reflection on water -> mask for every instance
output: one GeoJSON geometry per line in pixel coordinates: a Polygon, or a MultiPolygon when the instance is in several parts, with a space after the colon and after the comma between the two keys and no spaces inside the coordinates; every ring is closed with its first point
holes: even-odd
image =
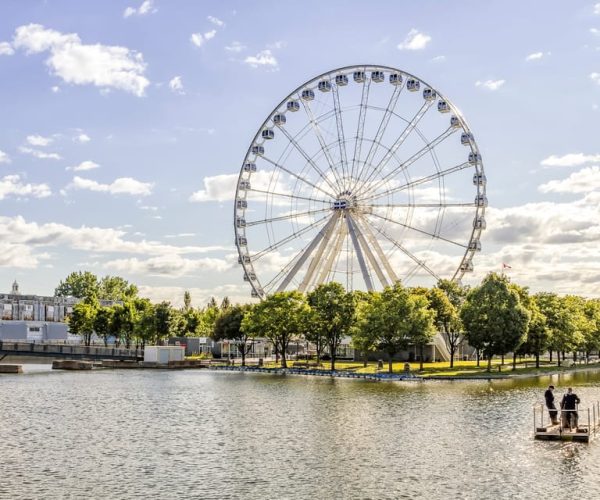
{"type": "Polygon", "coordinates": [[[415,498],[535,498],[600,497],[597,464],[600,460],[600,440],[590,445],[532,441],[532,405],[541,402],[546,385],[555,383],[559,399],[567,385],[573,385],[584,403],[600,399],[600,373],[584,372],[564,376],[494,381],[381,383],[304,377],[193,371],[131,371],[53,372],[46,367],[28,365],[26,375],[0,377],[0,498],[415,498]]]}

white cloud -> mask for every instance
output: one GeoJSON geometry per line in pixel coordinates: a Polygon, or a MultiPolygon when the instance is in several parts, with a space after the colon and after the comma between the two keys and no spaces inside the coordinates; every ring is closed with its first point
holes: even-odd
{"type": "Polygon", "coordinates": [[[195,46],[200,47],[204,45],[208,41],[212,39],[216,34],[217,30],[212,30],[203,34],[201,33],[193,33],[190,38],[191,41],[195,46]]]}
{"type": "Polygon", "coordinates": [[[223,259],[217,258],[206,257],[194,259],[186,258],[176,254],[169,254],[145,259],[131,258],[110,260],[104,265],[108,268],[123,272],[145,275],[169,277],[175,278],[191,274],[197,272],[223,272],[232,268],[234,264],[223,259]]]}
{"type": "Polygon", "coordinates": [[[171,239],[174,238],[191,237],[195,237],[196,235],[196,233],[180,233],[176,234],[169,234],[165,235],[165,238],[171,239]]]}
{"type": "Polygon", "coordinates": [[[219,303],[226,295],[230,299],[232,303],[246,303],[251,301],[248,285],[244,284],[239,284],[233,285],[229,284],[215,287],[209,289],[193,288],[177,286],[156,286],[140,285],[139,288],[141,296],[149,298],[154,304],[165,300],[170,301],[173,306],[178,307],[183,306],[183,297],[185,291],[189,291],[192,299],[192,305],[195,307],[203,307],[214,296],[219,303]]]}
{"type": "Polygon", "coordinates": [[[552,155],[542,160],[540,165],[548,167],[571,167],[580,166],[589,163],[593,163],[600,162],[600,154],[587,155],[582,153],[570,153],[562,156],[552,155]]]}
{"type": "Polygon", "coordinates": [[[236,185],[238,178],[238,174],[225,174],[221,175],[205,177],[203,181],[205,188],[195,192],[190,196],[189,201],[196,202],[216,201],[221,202],[229,201],[233,200],[235,193],[236,185]]]}
{"type": "Polygon", "coordinates": [[[45,137],[38,135],[29,135],[26,139],[27,143],[33,146],[44,147],[48,145],[53,142],[53,139],[49,137],[45,137]]]}
{"type": "Polygon", "coordinates": [[[584,168],[577,172],[575,172],[565,179],[559,180],[552,180],[539,186],[539,191],[543,193],[555,192],[556,193],[585,193],[600,190],[600,167],[596,166],[584,168]]]}
{"type": "Polygon", "coordinates": [[[88,135],[84,133],[81,133],[76,136],[72,139],[76,142],[83,144],[91,141],[91,139],[88,135]]]}
{"type": "Polygon", "coordinates": [[[103,184],[96,181],[75,176],[72,181],[67,187],[67,189],[78,190],[87,190],[97,192],[104,192],[114,195],[119,194],[143,196],[151,195],[154,184],[139,181],[129,177],[119,178],[109,184],[103,184]]]}
{"type": "Polygon", "coordinates": [[[9,155],[1,150],[0,151],[0,164],[3,163],[10,163],[11,161],[9,155]]]}
{"type": "Polygon", "coordinates": [[[525,60],[528,62],[536,60],[539,60],[552,54],[549,52],[543,53],[545,52],[535,52],[526,56],[525,60]]]}
{"type": "Polygon", "coordinates": [[[0,200],[2,200],[9,196],[43,198],[51,195],[51,190],[47,184],[39,184],[23,183],[19,175],[8,175],[0,179],[0,200]]]}
{"type": "Polygon", "coordinates": [[[3,55],[9,55],[9,56],[14,54],[14,50],[11,44],[7,42],[0,42],[0,56],[3,55]]]}
{"type": "Polygon", "coordinates": [[[60,87],[56,86],[53,86],[52,85],[51,90],[54,93],[56,93],[60,92],[60,87]]]}
{"type": "Polygon", "coordinates": [[[157,12],[157,10],[154,6],[153,0],[145,0],[138,8],[132,7],[127,7],[123,14],[124,19],[134,15],[142,16],[150,14],[153,14],[157,12]]]}
{"type": "Polygon", "coordinates": [[[591,80],[595,83],[599,85],[600,85],[600,73],[594,72],[589,75],[591,80]]]}
{"type": "Polygon", "coordinates": [[[257,68],[261,66],[266,67],[278,68],[278,62],[269,49],[264,49],[266,50],[261,51],[255,56],[249,56],[244,59],[244,62],[254,68],[257,68]]]}
{"type": "Polygon", "coordinates": [[[149,80],[143,75],[146,67],[141,53],[119,46],[109,46],[98,44],[89,45],[83,44],[77,33],[63,34],[55,30],[45,28],[37,23],[17,27],[13,43],[15,48],[24,50],[29,54],[49,51],[50,55],[46,61],[53,74],[59,77],[65,82],[77,85],[91,84],[104,89],[115,88],[132,93],[137,96],[143,96],[145,89],[149,84],[149,80]]]}
{"type": "Polygon", "coordinates": [[[86,160],[75,166],[68,167],[64,170],[71,171],[87,171],[99,168],[101,166],[100,165],[92,161],[88,160],[86,160]]]}
{"type": "Polygon", "coordinates": [[[428,45],[431,40],[431,36],[425,34],[420,32],[416,29],[411,29],[402,43],[398,44],[397,48],[400,50],[420,50],[424,49],[428,45]]]}
{"type": "Polygon", "coordinates": [[[170,90],[175,93],[182,95],[186,94],[185,93],[182,81],[182,77],[180,76],[176,76],[170,80],[168,85],[170,90]]]}
{"type": "Polygon", "coordinates": [[[22,153],[29,154],[39,159],[48,159],[59,160],[63,158],[57,153],[50,153],[27,147],[23,146],[18,148],[22,153]]]}
{"type": "Polygon", "coordinates": [[[232,41],[230,45],[226,46],[225,45],[225,50],[229,52],[235,53],[239,53],[246,49],[248,47],[237,41],[232,41]]]}
{"type": "Polygon", "coordinates": [[[495,91],[497,90],[505,84],[505,80],[503,79],[499,79],[501,80],[496,80],[476,81],[475,84],[476,87],[482,87],[486,89],[491,91],[495,91]]]}
{"type": "Polygon", "coordinates": [[[279,40],[269,44],[267,44],[267,49],[272,49],[277,50],[285,48],[287,46],[287,42],[283,40],[279,40]]]}
{"type": "Polygon", "coordinates": [[[589,29],[590,33],[596,36],[600,36],[600,29],[594,28],[589,29]]]}
{"type": "Polygon", "coordinates": [[[434,57],[430,60],[433,62],[444,62],[446,60],[446,56],[442,55],[441,55],[434,57]]]}
{"type": "Polygon", "coordinates": [[[600,3],[596,3],[594,6],[594,14],[599,15],[600,15],[600,3]]]}
{"type": "Polygon", "coordinates": [[[210,15],[206,17],[208,18],[207,19],[213,24],[220,27],[222,27],[226,24],[223,21],[216,17],[210,15]]]}

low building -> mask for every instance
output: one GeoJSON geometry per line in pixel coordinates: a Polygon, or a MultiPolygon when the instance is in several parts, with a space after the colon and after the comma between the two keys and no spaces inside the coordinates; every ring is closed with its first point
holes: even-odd
{"type": "Polygon", "coordinates": [[[183,361],[185,358],[185,347],[181,346],[145,346],[144,351],[144,363],[156,363],[162,365],[168,365],[169,362],[176,361],[183,361]]]}

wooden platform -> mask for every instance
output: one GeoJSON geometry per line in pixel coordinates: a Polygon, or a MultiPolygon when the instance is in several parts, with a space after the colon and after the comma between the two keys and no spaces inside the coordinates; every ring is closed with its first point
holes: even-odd
{"type": "Polygon", "coordinates": [[[570,441],[579,442],[591,442],[595,437],[599,429],[598,426],[588,429],[588,425],[579,425],[576,429],[562,428],[560,424],[555,425],[549,425],[545,427],[536,427],[535,432],[535,439],[542,440],[570,441]]]}

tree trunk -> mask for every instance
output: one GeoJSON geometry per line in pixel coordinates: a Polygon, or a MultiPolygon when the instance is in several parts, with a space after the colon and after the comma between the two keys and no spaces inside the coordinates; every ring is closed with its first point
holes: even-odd
{"type": "Polygon", "coordinates": [[[505,360],[505,356],[503,353],[501,356],[501,365],[504,365],[505,360]]]}
{"type": "Polygon", "coordinates": [[[422,344],[419,346],[420,358],[420,371],[423,371],[423,359],[424,355],[423,350],[424,348],[422,344]]]}
{"type": "Polygon", "coordinates": [[[478,349],[476,351],[476,358],[477,362],[476,366],[479,367],[480,367],[480,353],[478,349]]]}
{"type": "Polygon", "coordinates": [[[577,362],[577,353],[575,350],[573,353],[573,361],[576,362],[577,362]]]}
{"type": "Polygon", "coordinates": [[[492,356],[490,355],[488,355],[488,361],[487,368],[487,372],[491,372],[491,366],[492,356]]]}
{"type": "Polygon", "coordinates": [[[450,347],[450,368],[453,368],[454,366],[454,359],[456,348],[455,346],[451,344],[450,347]]]}
{"type": "Polygon", "coordinates": [[[394,357],[390,354],[389,353],[388,367],[388,371],[390,374],[393,373],[393,364],[392,357],[394,357]]]}
{"type": "Polygon", "coordinates": [[[281,358],[281,364],[282,368],[287,368],[287,362],[285,349],[282,349],[281,358]]]}
{"type": "Polygon", "coordinates": [[[535,356],[536,360],[536,368],[538,368],[539,370],[540,364],[540,356],[539,351],[537,351],[535,356]]]}
{"type": "Polygon", "coordinates": [[[550,364],[553,360],[553,352],[551,348],[549,351],[549,358],[550,364]]]}
{"type": "Polygon", "coordinates": [[[516,369],[516,360],[517,356],[516,352],[514,353],[513,354],[513,366],[512,370],[515,371],[516,369]]]}
{"type": "Polygon", "coordinates": [[[566,359],[566,352],[564,351],[562,351],[562,360],[565,361],[566,359]]]}
{"type": "Polygon", "coordinates": [[[561,365],[560,351],[557,350],[557,357],[558,367],[562,366],[561,365]]]}
{"type": "Polygon", "coordinates": [[[244,344],[242,349],[241,352],[241,356],[242,360],[241,365],[243,368],[246,364],[245,365],[246,351],[246,345],[244,344]]]}

